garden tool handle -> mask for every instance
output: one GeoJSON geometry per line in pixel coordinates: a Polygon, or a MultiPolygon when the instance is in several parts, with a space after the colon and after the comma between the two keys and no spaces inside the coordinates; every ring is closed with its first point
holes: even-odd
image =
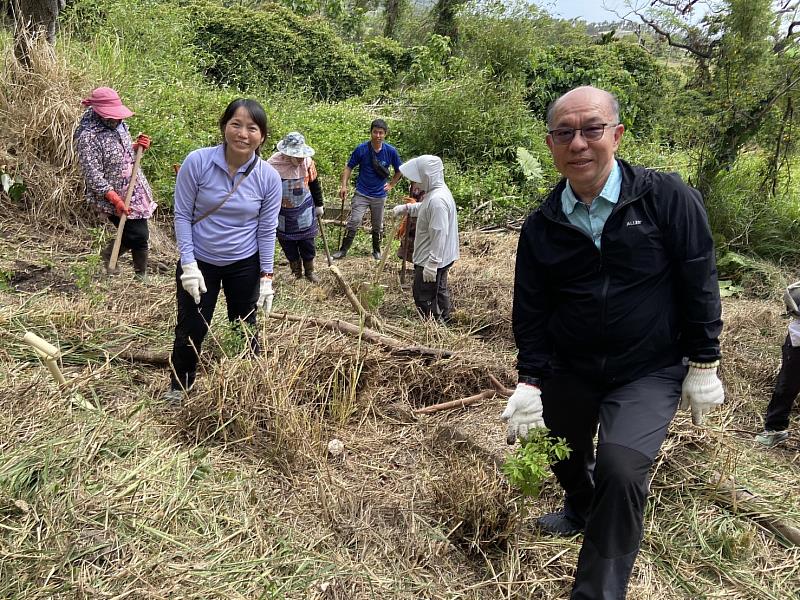
{"type": "MultiPolygon", "coordinates": [[[[126,193],[124,203],[126,208],[130,208],[130,203],[136,183],[141,160],[144,150],[141,146],[137,146],[131,177],[126,193]]],[[[109,270],[113,270],[116,266],[120,250],[123,232],[127,216],[123,213],[121,215],[111,255],[109,261],[109,270]]]]}

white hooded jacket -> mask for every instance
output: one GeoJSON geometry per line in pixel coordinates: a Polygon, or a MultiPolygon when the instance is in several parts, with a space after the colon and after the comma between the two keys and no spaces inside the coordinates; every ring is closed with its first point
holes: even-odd
{"type": "Polygon", "coordinates": [[[423,155],[401,164],[400,171],[405,177],[418,184],[425,193],[421,202],[409,205],[408,214],[417,219],[413,258],[413,263],[422,267],[437,268],[446,267],[459,258],[459,244],[456,206],[451,193],[444,181],[443,164],[440,158],[432,155],[423,155]]]}

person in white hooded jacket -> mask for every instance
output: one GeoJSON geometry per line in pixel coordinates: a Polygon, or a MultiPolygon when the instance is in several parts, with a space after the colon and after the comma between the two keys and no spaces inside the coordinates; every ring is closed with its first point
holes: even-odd
{"type": "Polygon", "coordinates": [[[453,197],[444,180],[444,170],[442,161],[438,156],[423,155],[403,163],[400,167],[400,173],[425,192],[420,203],[399,205],[392,208],[396,217],[408,213],[417,219],[417,225],[413,258],[415,271],[412,289],[415,305],[422,316],[446,323],[450,320],[451,305],[447,280],[449,268],[459,257],[457,210],[453,197]]]}

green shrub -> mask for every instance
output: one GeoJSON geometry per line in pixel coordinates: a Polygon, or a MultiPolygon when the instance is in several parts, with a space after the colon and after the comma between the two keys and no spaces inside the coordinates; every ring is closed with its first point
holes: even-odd
{"type": "Polygon", "coordinates": [[[461,166],[498,160],[514,163],[516,156],[516,147],[523,146],[530,149],[534,145],[533,138],[541,136],[541,131],[537,132],[537,124],[530,116],[523,101],[521,87],[510,84],[499,86],[486,73],[475,73],[437,82],[413,92],[401,128],[402,145],[407,155],[432,154],[455,161],[461,166]]]}
{"type": "MultiPolygon", "coordinates": [[[[270,114],[274,141],[278,140],[290,131],[301,131],[307,142],[316,151],[314,159],[325,187],[338,187],[338,179],[345,164],[355,146],[369,138],[369,124],[375,118],[384,116],[369,113],[363,104],[353,99],[337,103],[322,103],[310,104],[302,98],[292,98],[287,96],[269,101],[268,110],[270,114]]],[[[389,121],[390,131],[389,142],[393,143],[391,134],[392,126],[391,119],[385,119],[389,121]]],[[[261,155],[268,156],[272,151],[264,151],[261,155]]]]}
{"type": "Polygon", "coordinates": [[[306,90],[310,97],[327,100],[337,100],[360,94],[376,81],[376,68],[365,53],[357,54],[334,33],[324,20],[300,16],[279,5],[268,5],[259,10],[237,7],[225,8],[212,3],[195,0],[189,5],[196,30],[193,43],[205,53],[204,74],[219,85],[233,86],[247,93],[267,91],[275,93],[294,85],[306,90]]]}
{"type": "Polygon", "coordinates": [[[713,183],[711,195],[705,200],[711,227],[722,250],[754,255],[778,262],[787,261],[796,266],[800,257],[800,249],[797,242],[800,237],[800,198],[796,186],[786,181],[779,188],[779,193],[772,195],[764,190],[763,174],[768,157],[752,152],[740,156],[732,169],[719,175],[713,183]]]}
{"type": "Polygon", "coordinates": [[[592,85],[614,93],[620,102],[621,120],[630,129],[640,128],[644,131],[651,126],[657,115],[664,92],[662,86],[663,68],[645,51],[637,46],[623,43],[572,47],[558,46],[537,50],[533,53],[527,75],[527,90],[525,98],[532,112],[539,118],[544,119],[550,103],[569,90],[582,85],[592,85]]]}

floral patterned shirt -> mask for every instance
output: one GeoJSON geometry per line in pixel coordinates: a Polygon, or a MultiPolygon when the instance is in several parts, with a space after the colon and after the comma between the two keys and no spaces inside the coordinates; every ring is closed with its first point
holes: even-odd
{"type": "MultiPolygon", "coordinates": [[[[114,206],[104,198],[105,193],[113,188],[124,200],[131,177],[134,160],[131,137],[124,121],[115,129],[111,129],[90,107],[83,115],[74,135],[78,158],[84,175],[86,191],[86,200],[104,213],[117,214],[114,206]]],[[[144,174],[140,169],[130,203],[130,219],[148,219],[156,209],[151,188],[144,174]]]]}

